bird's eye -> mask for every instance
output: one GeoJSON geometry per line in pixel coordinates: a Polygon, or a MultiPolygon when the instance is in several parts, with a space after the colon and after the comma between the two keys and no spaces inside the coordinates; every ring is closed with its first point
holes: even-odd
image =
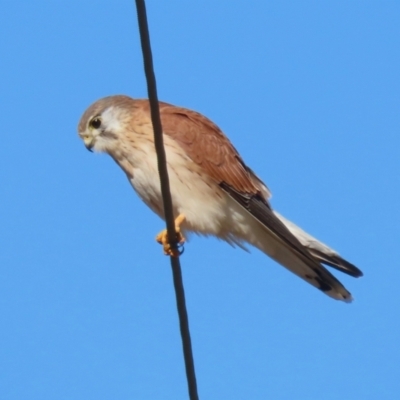
{"type": "Polygon", "coordinates": [[[90,122],[90,127],[95,128],[93,129],[98,129],[101,125],[101,119],[98,117],[93,118],[90,122]]]}

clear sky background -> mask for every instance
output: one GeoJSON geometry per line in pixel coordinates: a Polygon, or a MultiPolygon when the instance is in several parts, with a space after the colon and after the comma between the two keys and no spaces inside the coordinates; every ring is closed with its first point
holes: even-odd
{"type": "MultiPolygon", "coordinates": [[[[335,273],[356,298],[351,305],[332,300],[293,275],[255,249],[250,254],[213,239],[194,238],[187,246],[182,262],[200,399],[391,399],[400,398],[400,280],[399,253],[400,1],[148,1],[148,14],[160,100],[198,110],[216,122],[231,139],[249,165],[263,178],[273,192],[272,207],[333,247],[364,271],[365,277],[358,279],[335,273]]],[[[124,93],[137,98],[147,97],[134,1],[2,1],[0,20],[1,83],[0,210],[0,398],[9,400],[182,399],[188,397],[170,266],[154,236],[164,225],[137,197],[122,172],[108,156],[88,153],[77,136],[76,125],[86,107],[101,96],[124,93]]]]}

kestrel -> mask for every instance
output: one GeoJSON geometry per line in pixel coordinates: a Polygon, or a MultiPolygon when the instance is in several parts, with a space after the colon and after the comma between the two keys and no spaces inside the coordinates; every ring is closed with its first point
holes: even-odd
{"type": "MultiPolygon", "coordinates": [[[[354,277],[362,277],[362,271],[342,258],[338,253],[308,234],[273,210],[269,202],[271,194],[266,185],[245,163],[224,133],[211,121],[199,113],[183,108],[160,102],[159,107],[161,118],[176,228],[180,235],[179,240],[183,243],[185,232],[194,232],[201,235],[212,235],[243,248],[246,243],[253,245],[295,274],[333,298],[347,302],[352,300],[351,294],[322,264],[327,265],[354,277]]],[[[122,169],[140,198],[157,214],[163,219],[163,207],[153,135],[153,131],[148,100],[136,99],[121,95],[99,99],[85,111],[79,123],[78,132],[88,150],[108,153],[122,169]]],[[[166,232],[162,231],[156,238],[164,246],[165,253],[171,253],[166,232]]]]}

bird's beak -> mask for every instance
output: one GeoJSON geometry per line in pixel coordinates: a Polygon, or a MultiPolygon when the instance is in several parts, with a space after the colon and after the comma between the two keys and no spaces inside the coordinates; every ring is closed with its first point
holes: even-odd
{"type": "Polygon", "coordinates": [[[94,138],[86,135],[82,137],[84,143],[86,148],[91,152],[93,152],[92,147],[93,149],[94,143],[94,138]]]}

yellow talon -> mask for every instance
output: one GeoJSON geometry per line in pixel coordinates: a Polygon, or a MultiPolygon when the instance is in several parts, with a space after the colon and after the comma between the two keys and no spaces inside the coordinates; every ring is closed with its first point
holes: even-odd
{"type": "MultiPolygon", "coordinates": [[[[178,257],[181,253],[176,249],[174,250],[172,249],[168,239],[168,234],[166,229],[165,229],[159,233],[156,237],[156,241],[161,244],[162,244],[164,252],[165,255],[169,255],[171,256],[178,257]]],[[[181,213],[175,220],[175,228],[177,236],[177,241],[179,245],[181,245],[185,242],[185,238],[182,234],[180,229],[180,225],[185,221],[185,216],[181,213]]]]}

